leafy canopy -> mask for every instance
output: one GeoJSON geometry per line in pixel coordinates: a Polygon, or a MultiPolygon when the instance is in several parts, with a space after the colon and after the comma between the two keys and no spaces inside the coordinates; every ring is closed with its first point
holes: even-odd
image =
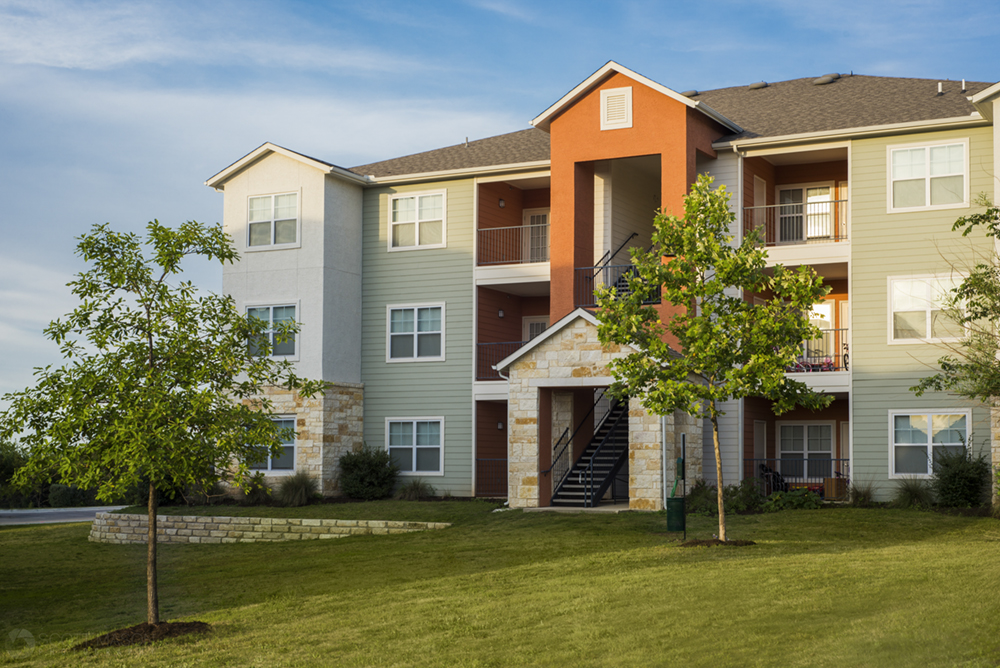
{"type": "MultiPolygon", "coordinates": [[[[66,365],[35,369],[36,386],[3,397],[11,404],[0,416],[0,440],[18,438],[30,453],[29,463],[16,474],[22,484],[55,471],[63,482],[98,491],[98,499],[111,500],[145,480],[157,488],[210,483],[231,472],[239,486],[250,477],[246,462],[260,459],[262,447],[278,456],[284,434],[270,418],[271,404],[262,394],[266,386],[283,386],[309,396],[322,390],[322,383],[296,377],[287,362],[270,359],[269,324],[240,314],[232,297],[198,293],[192,282],[172,282],[182,272],[181,261],[190,254],[225,263],[239,258],[220,226],[208,227],[191,221],[174,230],[153,221],[147,225],[148,258],[137,234],[113,232],[108,225],[98,225],[79,239],[78,253],[91,267],[69,284],[80,303],[74,311],[45,328],[45,335],[60,346],[66,365]],[[249,340],[261,348],[256,356],[250,349],[249,340]]],[[[277,340],[295,335],[293,323],[278,327],[277,340]]]]}
{"type": "Polygon", "coordinates": [[[630,345],[638,351],[614,360],[610,365],[615,381],[611,391],[618,396],[637,396],[648,411],[661,415],[677,410],[701,417],[718,418],[718,402],[752,396],[770,398],[778,415],[798,405],[817,410],[830,404],[832,397],[812,392],[804,383],[786,377],[786,370],[802,352],[803,341],[819,337],[819,330],[807,319],[813,304],[830,291],[809,266],[791,270],[779,265],[766,271],[766,254],[755,235],[749,235],[736,247],[729,232],[734,220],[725,186],[713,190],[711,177],[701,175],[686,198],[684,218],[660,214],[655,219],[651,250],[631,249],[635,270],[628,280],[629,290],[603,289],[598,296],[601,342],[630,345]],[[669,307],[666,318],[650,303],[661,299],[669,307]],[[679,351],[671,347],[665,335],[672,335],[679,345],[679,351]],[[751,295],[764,299],[755,305],[751,295]]]}

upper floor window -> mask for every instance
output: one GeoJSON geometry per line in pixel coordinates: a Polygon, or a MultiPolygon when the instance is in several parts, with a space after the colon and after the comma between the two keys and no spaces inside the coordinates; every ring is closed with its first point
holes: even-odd
{"type": "Polygon", "coordinates": [[[299,238],[298,197],[296,193],[281,194],[249,197],[248,210],[248,245],[251,249],[260,247],[283,246],[291,246],[297,244],[299,238]]]}
{"type": "Polygon", "coordinates": [[[889,212],[942,208],[954,208],[968,205],[968,140],[957,142],[889,147],[889,212]]]}
{"type": "Polygon", "coordinates": [[[445,191],[439,192],[392,196],[389,203],[389,251],[422,248],[440,248],[446,245],[445,191]]]}
{"type": "Polygon", "coordinates": [[[388,306],[387,361],[436,361],[444,359],[444,304],[432,304],[434,305],[388,306]]]}
{"type": "Polygon", "coordinates": [[[606,89],[600,91],[601,109],[601,130],[632,128],[632,87],[622,87],[622,88],[606,89]]]}
{"type": "Polygon", "coordinates": [[[294,357],[297,351],[296,344],[296,333],[283,338],[275,331],[282,323],[295,321],[296,311],[296,305],[281,305],[279,306],[256,306],[247,308],[247,315],[262,320],[267,326],[266,330],[260,338],[249,342],[251,354],[260,355],[265,341],[271,345],[271,357],[294,357]]]}
{"type": "Polygon", "coordinates": [[[903,343],[931,342],[960,339],[964,333],[962,327],[948,316],[947,308],[951,291],[960,284],[962,278],[950,276],[928,276],[924,277],[889,278],[891,324],[890,322],[890,342],[903,343]]]}

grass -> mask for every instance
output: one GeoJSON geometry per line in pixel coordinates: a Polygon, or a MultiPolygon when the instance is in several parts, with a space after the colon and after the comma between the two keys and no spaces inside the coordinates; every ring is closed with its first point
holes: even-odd
{"type": "MultiPolygon", "coordinates": [[[[39,641],[33,651],[0,652],[0,665],[298,666],[731,665],[825,666],[997,665],[999,661],[1000,521],[903,510],[843,508],[730,517],[730,536],[759,542],[748,548],[679,548],[679,534],[665,534],[663,514],[575,515],[491,511],[489,504],[461,502],[388,502],[266,510],[274,516],[406,519],[454,522],[448,530],[392,536],[363,536],[305,543],[161,546],[160,599],[164,618],[208,621],[216,629],[209,638],[168,640],[155,646],[66,655],[70,644],[144,619],[144,547],[88,544],[85,524],[0,528],[0,634],[26,628],[39,641]]],[[[715,526],[713,518],[690,517],[689,537],[708,538],[715,526]]],[[[211,507],[203,514],[250,514],[251,509],[211,507]]]]}

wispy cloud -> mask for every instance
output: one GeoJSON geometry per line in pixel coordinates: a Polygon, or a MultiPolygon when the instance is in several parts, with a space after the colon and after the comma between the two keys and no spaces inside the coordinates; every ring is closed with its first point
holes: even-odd
{"type": "Polygon", "coordinates": [[[474,7],[501,15],[508,18],[528,23],[536,23],[537,17],[523,7],[516,3],[505,0],[470,0],[469,4],[474,7]]]}

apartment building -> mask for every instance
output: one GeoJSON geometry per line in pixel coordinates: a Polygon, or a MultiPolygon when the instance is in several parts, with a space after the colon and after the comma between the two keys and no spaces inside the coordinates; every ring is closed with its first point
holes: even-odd
{"type": "Polygon", "coordinates": [[[816,486],[828,498],[843,498],[848,480],[870,482],[886,497],[896,478],[929,476],[934,450],[966,446],[987,452],[991,441],[989,408],[944,393],[916,397],[909,390],[961,334],[941,315],[942,296],[974,259],[993,252],[986,237],[951,233],[953,220],[974,211],[977,194],[1000,197],[1000,139],[993,121],[1000,84],[839,74],[713,90],[676,92],[611,61],[530,122],[530,129],[347,169],[270,143],[259,147],[205,182],[224,194],[224,225],[240,252],[241,262],[225,269],[223,289],[250,313],[274,323],[292,317],[302,328],[296,340],[276,346],[274,354],[294,363],[298,373],[332,383],[324,398],[304,399],[275,388],[279,419],[296,421],[297,435],[283,456],[260,465],[270,477],[305,469],[320,477],[324,493],[337,494],[337,457],[362,443],[389,450],[405,477],[415,476],[452,495],[508,497],[513,507],[621,501],[636,509],[659,509],[680,475],[675,462],[683,454],[686,480],[716,477],[705,425],[688,415],[648,416],[635,400],[615,402],[606,397],[608,360],[627,351],[599,345],[592,292],[598,285],[616,285],[629,270],[629,247],[649,247],[655,211],[682,213],[683,197],[699,174],[708,173],[732,195],[734,244],[751,230],[761,230],[771,265],[812,266],[832,289],[811,315],[823,336],[807,343],[789,375],[835,398],[825,411],[774,414],[768,401],[756,397],[727,403],[722,426],[723,476],[727,484],[777,471],[792,485],[816,486]]]}

